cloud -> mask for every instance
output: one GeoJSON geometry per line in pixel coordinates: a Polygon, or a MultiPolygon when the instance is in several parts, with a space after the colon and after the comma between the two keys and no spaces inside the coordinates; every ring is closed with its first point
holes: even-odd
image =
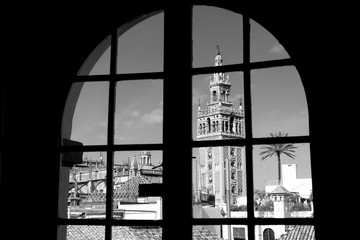
{"type": "Polygon", "coordinates": [[[126,127],[130,127],[134,125],[134,121],[129,121],[131,120],[122,122],[122,124],[126,127]]]}
{"type": "Polygon", "coordinates": [[[279,43],[277,43],[268,51],[271,53],[280,54],[285,52],[285,51],[284,47],[279,43]]]}
{"type": "Polygon", "coordinates": [[[140,112],[137,110],[133,110],[135,111],[131,112],[130,116],[131,114],[131,116],[136,117],[140,116],[140,112]]]}
{"type": "Polygon", "coordinates": [[[161,124],[163,121],[163,110],[161,109],[154,109],[152,111],[141,116],[140,120],[142,124],[146,125],[161,124]]]}
{"type": "Polygon", "coordinates": [[[161,124],[163,121],[163,109],[161,108],[156,108],[154,109],[144,113],[136,109],[131,111],[127,110],[122,111],[122,112],[117,114],[115,121],[115,126],[119,126],[121,128],[128,128],[126,129],[133,128],[140,129],[144,127],[145,126],[157,124],[161,124]]]}

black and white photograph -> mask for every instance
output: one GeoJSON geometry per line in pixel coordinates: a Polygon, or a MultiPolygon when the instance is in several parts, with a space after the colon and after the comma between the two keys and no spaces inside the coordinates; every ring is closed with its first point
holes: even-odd
{"type": "Polygon", "coordinates": [[[4,56],[7,74],[1,79],[0,118],[0,159],[1,239],[106,240],[152,240],[169,239],[210,240],[290,240],[349,239],[356,235],[356,229],[348,226],[346,231],[341,224],[353,221],[344,214],[352,213],[356,218],[356,182],[346,178],[357,176],[348,171],[355,168],[357,153],[346,133],[357,139],[351,120],[356,119],[356,100],[347,100],[354,95],[343,91],[348,88],[356,89],[354,76],[347,78],[349,59],[341,54],[350,53],[348,40],[357,30],[350,25],[354,15],[346,11],[350,6],[326,4],[317,6],[304,2],[208,1],[161,2],[119,1],[80,4],[52,3],[5,7],[9,12],[4,34],[6,51],[10,51],[10,57],[4,56]]]}

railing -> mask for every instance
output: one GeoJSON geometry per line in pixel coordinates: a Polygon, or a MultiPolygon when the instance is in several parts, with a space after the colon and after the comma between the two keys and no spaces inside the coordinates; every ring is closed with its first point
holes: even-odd
{"type": "Polygon", "coordinates": [[[244,137],[244,133],[224,132],[226,131],[222,132],[220,131],[216,131],[214,132],[210,132],[203,134],[197,136],[197,138],[201,139],[202,138],[207,138],[213,136],[221,136],[219,135],[224,136],[231,137],[235,138],[244,137]]]}
{"type": "Polygon", "coordinates": [[[265,186],[273,186],[282,185],[282,181],[276,180],[266,180],[265,182],[265,186]]]}
{"type": "Polygon", "coordinates": [[[162,176],[162,172],[161,170],[149,169],[141,169],[140,172],[141,170],[141,174],[150,175],[155,175],[162,176]]]}
{"type": "Polygon", "coordinates": [[[223,113],[230,114],[232,113],[238,116],[244,116],[244,110],[241,110],[241,111],[234,108],[228,108],[219,107],[209,110],[198,110],[198,118],[202,117],[207,116],[210,114],[214,114],[223,113]]]}

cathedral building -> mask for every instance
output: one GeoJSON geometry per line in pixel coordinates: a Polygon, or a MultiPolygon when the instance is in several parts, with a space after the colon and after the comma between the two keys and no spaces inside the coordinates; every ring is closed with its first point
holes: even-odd
{"type": "MultiPolygon", "coordinates": [[[[207,193],[215,196],[215,205],[222,205],[226,203],[227,190],[230,189],[230,204],[236,204],[238,197],[246,196],[245,167],[244,148],[236,146],[220,146],[218,147],[203,147],[199,149],[200,172],[198,172],[197,187],[198,191],[207,193]]],[[[238,108],[234,108],[234,104],[230,99],[231,82],[228,74],[220,72],[211,74],[209,88],[210,100],[205,109],[201,109],[200,103],[197,112],[197,140],[217,140],[240,139],[245,137],[244,126],[244,110],[241,98],[238,108]]],[[[223,61],[218,43],[217,46],[217,54],[215,58],[215,66],[222,66],[223,61]]]]}
{"type": "MultiPolygon", "coordinates": [[[[69,207],[85,207],[90,205],[101,206],[105,204],[106,198],[106,180],[107,174],[106,161],[101,152],[99,159],[92,160],[87,158],[87,156],[83,159],[82,163],[74,165],[69,174],[69,197],[68,199],[69,207]]],[[[138,154],[139,160],[137,160],[136,152],[130,161],[128,157],[128,162],[124,164],[114,164],[113,175],[114,203],[126,202],[136,202],[140,201],[138,196],[139,184],[145,184],[162,183],[162,166],[160,165],[156,166],[152,164],[151,153],[150,151],[140,151],[138,154]]]]}

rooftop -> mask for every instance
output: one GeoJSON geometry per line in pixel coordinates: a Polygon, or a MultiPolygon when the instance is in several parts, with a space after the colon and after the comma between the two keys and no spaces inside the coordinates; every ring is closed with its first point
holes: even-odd
{"type": "MultiPolygon", "coordinates": [[[[151,240],[162,240],[162,228],[155,226],[114,226],[112,230],[112,236],[114,240],[144,240],[142,239],[151,240]]],[[[104,239],[105,235],[105,226],[78,225],[67,225],[67,240],[97,239],[104,239]]],[[[193,240],[201,240],[205,239],[212,240],[223,240],[215,234],[208,230],[200,226],[194,226],[193,231],[193,240]]]]}
{"type": "Polygon", "coordinates": [[[280,240],[294,240],[298,239],[307,240],[315,240],[315,235],[314,226],[306,225],[292,225],[294,226],[289,226],[288,231],[288,232],[280,237],[280,240]]]}
{"type": "Polygon", "coordinates": [[[291,194],[285,187],[278,185],[280,186],[278,186],[270,193],[273,194],[282,194],[286,195],[291,194]]]}

